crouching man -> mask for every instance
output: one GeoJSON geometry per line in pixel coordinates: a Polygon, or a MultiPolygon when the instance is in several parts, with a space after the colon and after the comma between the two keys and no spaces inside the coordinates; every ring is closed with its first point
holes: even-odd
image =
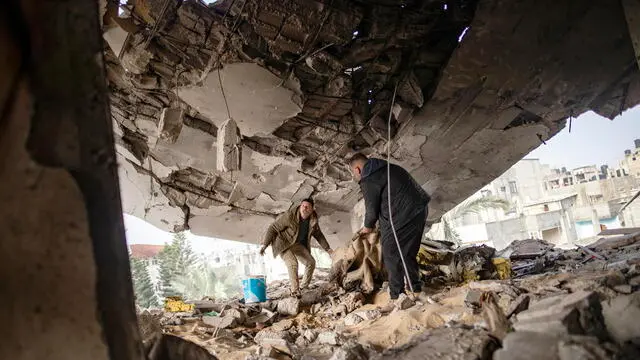
{"type": "Polygon", "coordinates": [[[349,161],[349,165],[356,181],[360,184],[364,199],[366,212],[363,227],[359,233],[370,233],[378,221],[380,225],[382,258],[389,277],[390,298],[395,301],[405,290],[405,279],[413,289],[416,296],[420,296],[422,288],[417,260],[427,216],[427,208],[430,197],[404,168],[391,163],[387,174],[388,163],[384,160],[373,158],[367,158],[364,154],[357,153],[349,161]],[[399,246],[406,264],[407,275],[398,250],[399,246]],[[397,236],[397,243],[393,232],[391,220],[397,236]],[[391,185],[391,195],[387,194],[391,185]]]}
{"type": "Polygon", "coordinates": [[[310,244],[312,235],[321,247],[331,255],[332,251],[325,237],[319,227],[317,214],[314,210],[314,201],[309,198],[303,200],[298,207],[294,207],[279,216],[268,228],[260,250],[260,255],[264,255],[266,248],[271,246],[274,258],[279,255],[287,266],[290,282],[291,295],[300,296],[300,288],[298,278],[298,260],[306,267],[301,286],[304,290],[309,284],[315,269],[315,261],[310,252],[310,244]]]}

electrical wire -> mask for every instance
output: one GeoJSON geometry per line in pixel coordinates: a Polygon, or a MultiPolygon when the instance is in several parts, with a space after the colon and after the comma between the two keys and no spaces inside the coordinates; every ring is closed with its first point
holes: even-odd
{"type": "Polygon", "coordinates": [[[398,82],[396,82],[389,112],[388,121],[388,127],[387,131],[388,135],[387,142],[387,182],[388,200],[387,198],[388,206],[389,218],[392,231],[403,266],[407,282],[412,293],[414,292],[413,286],[410,279],[408,269],[404,258],[395,227],[393,222],[393,218],[391,206],[391,185],[390,168],[391,146],[391,122],[393,110],[394,105],[398,86],[398,82]]]}

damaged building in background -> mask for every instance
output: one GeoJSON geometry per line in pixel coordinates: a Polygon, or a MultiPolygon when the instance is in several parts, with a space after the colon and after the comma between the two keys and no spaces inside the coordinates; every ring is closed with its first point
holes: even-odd
{"type": "Polygon", "coordinates": [[[386,157],[388,125],[391,133],[391,160],[407,168],[433,197],[429,215],[431,223],[563,128],[569,119],[591,109],[610,119],[640,101],[640,76],[622,4],[599,1],[587,4],[522,1],[407,1],[372,3],[353,1],[219,1],[209,5],[198,1],[133,0],[123,3],[101,1],[105,59],[125,212],[172,232],[189,229],[195,234],[255,243],[273,217],[307,196],[315,197],[322,225],[332,243],[347,241],[361,220],[360,194],[345,164],[345,158],[357,151],[386,157]],[[237,125],[237,133],[225,128],[223,142],[233,141],[235,169],[227,171],[218,138],[222,124],[230,119],[237,125]],[[542,10],[546,17],[533,16],[542,10]]]}

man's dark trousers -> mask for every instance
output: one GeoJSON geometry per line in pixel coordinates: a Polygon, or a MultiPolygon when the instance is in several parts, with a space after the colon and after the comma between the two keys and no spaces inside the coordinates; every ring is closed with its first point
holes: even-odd
{"type": "MultiPolygon", "coordinates": [[[[396,232],[409,275],[409,279],[414,291],[421,291],[422,283],[420,279],[419,269],[417,261],[417,255],[419,251],[426,221],[426,209],[400,228],[396,228],[396,232]]],[[[400,294],[404,292],[405,286],[405,273],[402,261],[399,255],[397,245],[390,224],[382,223],[381,234],[381,242],[384,265],[388,272],[390,295],[391,299],[397,299],[400,294]]]]}

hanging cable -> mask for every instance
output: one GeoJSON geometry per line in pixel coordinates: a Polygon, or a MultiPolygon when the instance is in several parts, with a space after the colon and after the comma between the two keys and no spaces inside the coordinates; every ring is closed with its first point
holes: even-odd
{"type": "Polygon", "coordinates": [[[217,71],[218,78],[221,91],[225,104],[227,113],[229,120],[231,117],[229,107],[226,96],[224,90],[221,78],[220,72],[220,68],[218,68],[217,71]]]}
{"type": "Polygon", "coordinates": [[[391,226],[392,231],[403,266],[407,282],[412,293],[414,292],[413,286],[410,279],[408,270],[397,235],[393,221],[392,211],[391,206],[391,188],[390,165],[391,143],[391,122],[398,85],[397,81],[394,90],[390,110],[389,109],[388,123],[387,162],[387,183],[388,205],[389,218],[391,226]]]}

